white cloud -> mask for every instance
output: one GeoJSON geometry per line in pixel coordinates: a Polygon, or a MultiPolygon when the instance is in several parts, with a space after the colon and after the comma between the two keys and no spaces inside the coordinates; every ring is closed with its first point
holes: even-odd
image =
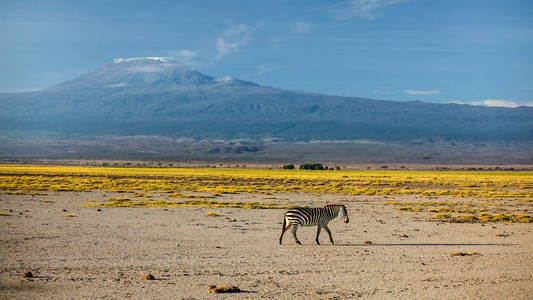
{"type": "Polygon", "coordinates": [[[198,56],[197,52],[185,49],[181,49],[183,50],[178,50],[175,54],[176,59],[181,63],[190,66],[195,66],[196,64],[195,58],[198,56]]]}
{"type": "Polygon", "coordinates": [[[197,53],[194,51],[189,50],[185,49],[180,50],[176,51],[175,55],[178,60],[190,60],[196,57],[197,57],[197,53]]]}
{"type": "Polygon", "coordinates": [[[345,19],[353,17],[364,18],[362,19],[373,20],[378,17],[377,11],[385,7],[393,5],[405,0],[350,0],[341,5],[341,6],[331,10],[337,18],[341,19],[345,19]]]}
{"type": "Polygon", "coordinates": [[[105,87],[115,88],[118,87],[123,87],[128,85],[125,83],[119,83],[115,84],[105,85],[105,87]]]}
{"type": "Polygon", "coordinates": [[[229,53],[233,53],[238,52],[241,46],[247,43],[251,40],[251,34],[257,30],[263,28],[266,24],[263,22],[261,22],[252,27],[242,24],[234,25],[225,30],[221,37],[217,38],[216,43],[217,52],[216,59],[219,59],[225,55],[229,53]]]}
{"type": "Polygon", "coordinates": [[[0,93],[21,93],[32,92],[41,91],[45,89],[43,88],[29,88],[25,89],[21,89],[9,90],[0,91],[0,93]]]}
{"type": "Polygon", "coordinates": [[[292,34],[303,34],[308,32],[312,29],[313,25],[311,23],[305,22],[298,22],[292,26],[290,31],[291,31],[292,34]]]}
{"type": "Polygon", "coordinates": [[[508,107],[512,108],[520,106],[519,104],[513,101],[502,100],[496,99],[487,99],[482,101],[482,104],[486,106],[489,106],[494,107],[492,106],[499,107],[508,107]]]}
{"type": "Polygon", "coordinates": [[[440,91],[438,90],[429,90],[425,91],[421,90],[404,90],[405,93],[412,95],[427,95],[440,94],[440,91]]]}
{"type": "Polygon", "coordinates": [[[199,63],[196,60],[199,56],[197,52],[192,50],[186,49],[181,49],[177,50],[166,50],[162,52],[169,56],[174,60],[182,64],[189,66],[195,66],[199,63]]]}
{"type": "Polygon", "coordinates": [[[258,75],[262,75],[266,73],[268,73],[272,71],[273,70],[263,65],[260,65],[256,68],[258,69],[257,74],[258,75]]]}
{"type": "Polygon", "coordinates": [[[453,101],[453,103],[460,104],[465,104],[482,106],[495,107],[500,107],[515,108],[521,106],[526,106],[533,107],[533,101],[520,103],[511,100],[495,99],[484,99],[486,100],[468,102],[462,101],[453,101]]]}
{"type": "Polygon", "coordinates": [[[218,78],[214,79],[214,81],[219,82],[223,82],[225,83],[233,81],[233,78],[229,76],[224,76],[226,77],[218,78]]]}

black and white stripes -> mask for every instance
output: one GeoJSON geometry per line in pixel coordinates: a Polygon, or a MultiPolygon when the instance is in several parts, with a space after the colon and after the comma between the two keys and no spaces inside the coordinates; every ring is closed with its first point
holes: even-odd
{"type": "Polygon", "coordinates": [[[298,207],[290,209],[285,213],[282,231],[279,242],[282,244],[282,239],[284,234],[287,229],[292,228],[292,232],[296,243],[301,244],[296,235],[297,227],[306,226],[318,226],[316,240],[317,244],[319,244],[319,237],[321,228],[324,228],[329,235],[330,240],[333,245],[334,243],[331,233],[327,225],[332,219],[336,218],[342,209],[343,218],[345,223],[349,222],[347,211],[345,205],[327,205],[322,208],[308,208],[298,207]]]}

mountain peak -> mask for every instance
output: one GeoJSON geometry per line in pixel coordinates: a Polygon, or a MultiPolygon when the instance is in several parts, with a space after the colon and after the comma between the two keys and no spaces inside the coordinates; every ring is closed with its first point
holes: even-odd
{"type": "Polygon", "coordinates": [[[156,62],[174,62],[176,61],[172,58],[168,57],[135,57],[133,58],[117,58],[113,60],[113,63],[133,62],[151,61],[156,62]]]}
{"type": "Polygon", "coordinates": [[[112,92],[110,88],[129,93],[147,92],[151,90],[155,92],[162,92],[164,91],[174,93],[179,91],[195,89],[209,89],[213,88],[255,86],[259,86],[252,82],[244,81],[229,77],[216,78],[202,73],[169,57],[158,57],[153,56],[145,57],[117,58],[102,66],[73,80],[60,84],[51,89],[71,90],[92,89],[94,94],[98,90],[105,93],[112,92]]]}

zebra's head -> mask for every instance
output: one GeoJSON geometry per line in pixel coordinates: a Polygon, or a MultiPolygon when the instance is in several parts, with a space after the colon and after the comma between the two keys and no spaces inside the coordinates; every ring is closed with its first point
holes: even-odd
{"type": "Polygon", "coordinates": [[[337,217],[339,214],[339,212],[342,212],[342,216],[343,220],[345,223],[349,223],[349,219],[346,207],[344,206],[346,205],[336,204],[332,204],[330,205],[326,205],[326,209],[328,207],[333,210],[334,214],[334,217],[337,217]]]}
{"type": "Polygon", "coordinates": [[[342,212],[343,216],[343,219],[345,223],[349,223],[349,219],[346,207],[344,206],[346,205],[341,205],[342,212]]]}

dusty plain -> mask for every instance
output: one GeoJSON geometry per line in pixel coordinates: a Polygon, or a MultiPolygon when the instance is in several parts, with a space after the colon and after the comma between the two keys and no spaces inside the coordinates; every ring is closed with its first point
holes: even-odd
{"type": "MultiPolygon", "coordinates": [[[[0,194],[0,299],[223,299],[227,295],[207,293],[209,285],[240,287],[242,293],[231,294],[231,298],[319,299],[503,299],[533,299],[533,249],[531,183],[522,180],[518,190],[511,173],[498,189],[489,188],[491,199],[412,194],[380,195],[350,195],[303,192],[220,193],[212,200],[207,193],[184,191],[175,197],[205,197],[172,200],[190,203],[176,208],[162,202],[161,207],[113,207],[106,204],[123,205],[134,201],[145,201],[150,205],[159,203],[133,191],[73,191],[64,189],[82,189],[81,180],[92,180],[94,186],[101,177],[90,177],[94,169],[84,169],[85,175],[74,175],[77,181],[41,170],[39,174],[28,176],[17,175],[10,167],[3,167],[4,192],[0,194]],[[321,245],[315,244],[316,227],[301,228],[298,233],[302,246],[296,244],[289,231],[284,235],[283,246],[278,243],[285,209],[252,209],[227,207],[231,203],[262,203],[279,207],[295,206],[321,206],[331,203],[341,203],[347,205],[350,221],[347,225],[338,218],[330,223],[335,245],[330,244],[324,231],[321,235],[321,245]],[[64,180],[57,190],[24,191],[6,190],[12,182],[26,182],[39,186],[64,180]],[[474,222],[458,223],[451,217],[438,220],[434,216],[460,209],[459,215],[476,214],[474,222]],[[501,221],[485,221],[484,212],[501,221]],[[21,278],[28,270],[33,274],[33,278],[21,278]],[[503,222],[510,216],[519,222],[503,222]],[[147,274],[153,275],[155,280],[144,280],[147,274]],[[208,201],[225,205],[211,207],[208,201]],[[199,202],[199,207],[186,207],[199,202]]],[[[139,182],[164,185],[182,177],[156,177],[138,177],[139,182]]],[[[171,201],[172,194],[152,190],[149,197],[171,201]]],[[[352,179],[344,177],[363,175],[348,173],[327,173],[328,178],[352,179]]],[[[372,191],[378,193],[385,182],[383,173],[367,173],[381,176],[372,191]]],[[[289,185],[300,176],[314,176],[322,173],[300,173],[292,179],[278,182],[289,185]]],[[[496,183],[499,177],[483,172],[481,177],[496,183]]],[[[203,184],[221,184],[217,181],[198,175],[203,184]]],[[[480,196],[484,195],[474,183],[473,190],[459,189],[480,196]]],[[[440,183],[448,173],[427,173],[439,178],[440,183]]],[[[114,175],[111,183],[129,179],[114,175]]],[[[318,179],[306,179],[309,186],[318,183],[318,179]]],[[[233,177],[223,177],[237,186],[233,177]]]]}
{"type": "MultiPolygon", "coordinates": [[[[103,192],[82,193],[74,192],[52,192],[45,195],[1,195],[2,211],[10,211],[10,216],[1,216],[0,298],[71,298],[203,299],[224,297],[207,293],[208,285],[236,285],[245,292],[231,295],[235,298],[295,298],[318,299],[345,298],[504,299],[531,299],[533,292],[533,236],[531,223],[446,223],[428,220],[419,213],[406,213],[382,204],[386,200],[377,196],[349,196],[279,193],[274,201],[285,204],[318,206],[328,203],[345,203],[349,209],[351,223],[345,224],[339,219],[332,221],[331,226],[336,245],[330,245],[326,233],[321,234],[321,246],[314,243],[315,227],[298,230],[303,246],[296,245],[290,233],[285,235],[283,246],[278,242],[284,210],[278,209],[204,208],[107,208],[83,207],[88,200],[98,200],[113,195],[103,192]],[[30,270],[35,278],[23,279],[20,275],[30,270]],[[152,274],[156,280],[143,280],[146,274],[152,274]],[[459,252],[474,255],[468,256],[451,256],[459,252]],[[207,216],[207,212],[214,212],[220,216],[207,216]]],[[[263,201],[264,195],[235,194],[222,196],[228,201],[263,201]]]]}

